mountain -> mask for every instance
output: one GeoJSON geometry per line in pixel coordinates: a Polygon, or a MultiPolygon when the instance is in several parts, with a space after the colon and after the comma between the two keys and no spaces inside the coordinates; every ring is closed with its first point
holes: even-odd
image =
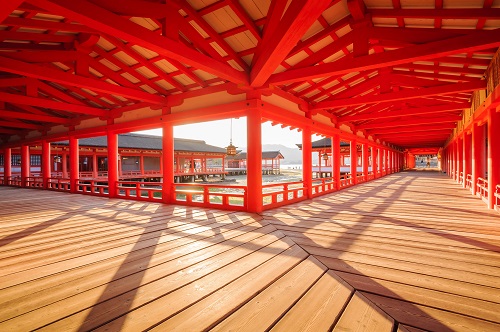
{"type": "MultiPolygon", "coordinates": [[[[279,144],[262,144],[262,151],[280,151],[282,155],[286,158],[280,162],[284,165],[297,164],[302,164],[302,151],[297,148],[298,147],[292,148],[279,144]]],[[[242,148],[242,152],[246,152],[246,147],[242,148]]],[[[314,154],[313,157],[314,159],[314,154]]]]}

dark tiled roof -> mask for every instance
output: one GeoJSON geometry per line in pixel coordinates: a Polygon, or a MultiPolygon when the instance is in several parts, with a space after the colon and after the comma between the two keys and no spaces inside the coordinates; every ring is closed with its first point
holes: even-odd
{"type": "MultiPolygon", "coordinates": [[[[329,137],[328,137],[315,141],[312,142],[312,147],[313,149],[318,148],[331,148],[331,138],[329,137]]],[[[345,147],[349,146],[349,143],[341,141],[340,144],[341,147],[345,147]]],[[[302,148],[302,144],[296,144],[300,150],[302,148]]]]}
{"type": "MultiPolygon", "coordinates": [[[[118,144],[120,149],[134,149],[157,150],[162,150],[162,137],[158,136],[138,134],[120,134],[118,137],[118,144]]],[[[226,149],[206,144],[205,141],[179,138],[174,138],[174,151],[203,152],[219,153],[226,154],[226,149]]],[[[107,136],[100,136],[98,137],[79,139],[79,146],[100,147],[107,147],[107,136]]],[[[69,145],[69,141],[61,141],[54,144],[69,145]]]]}
{"type": "MultiPolygon", "coordinates": [[[[262,159],[273,159],[277,158],[284,159],[284,156],[282,155],[280,151],[263,151],[262,154],[262,159]]],[[[225,158],[228,160],[243,160],[247,159],[247,154],[245,151],[234,156],[229,156],[225,158]]]]}

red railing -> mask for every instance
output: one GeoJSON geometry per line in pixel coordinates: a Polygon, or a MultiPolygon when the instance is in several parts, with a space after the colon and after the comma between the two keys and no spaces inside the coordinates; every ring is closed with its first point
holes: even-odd
{"type": "Polygon", "coordinates": [[[366,181],[366,176],[362,173],[357,173],[356,175],[356,179],[357,183],[367,182],[366,181]]]}
{"type": "Polygon", "coordinates": [[[376,179],[375,178],[375,174],[373,172],[369,172],[371,173],[368,173],[368,181],[376,179]]]}
{"type": "Polygon", "coordinates": [[[340,176],[340,188],[344,188],[352,185],[352,178],[350,173],[347,173],[340,176]]]}
{"type": "Polygon", "coordinates": [[[153,201],[157,201],[161,200],[162,196],[162,184],[159,182],[150,182],[128,181],[117,181],[117,195],[120,197],[124,197],[130,199],[142,200],[153,201]]]}
{"type": "Polygon", "coordinates": [[[26,187],[37,188],[44,188],[44,181],[42,177],[36,176],[29,176],[31,177],[27,177],[25,181],[25,185],[26,187]]]}
{"type": "Polygon", "coordinates": [[[9,181],[8,185],[12,186],[16,186],[21,187],[22,185],[22,183],[21,176],[11,176],[9,180],[9,181]]]}
{"type": "Polygon", "coordinates": [[[80,179],[76,180],[76,192],[83,194],[93,195],[98,196],[106,196],[109,194],[108,190],[108,186],[107,184],[103,184],[102,185],[103,181],[89,180],[85,180],[80,179]],[[102,184],[97,184],[100,183],[102,184]]]}
{"type": "Polygon", "coordinates": [[[476,185],[477,187],[476,194],[483,199],[483,201],[487,202],[488,198],[488,183],[485,179],[478,177],[476,185]]]}
{"type": "Polygon", "coordinates": [[[322,195],[336,190],[334,178],[330,177],[326,178],[318,179],[313,179],[312,186],[312,196],[314,197],[322,195]]]}
{"type": "Polygon", "coordinates": [[[494,206],[495,210],[499,211],[500,213],[500,185],[496,185],[494,196],[495,196],[495,204],[494,206]]]}
{"type": "Polygon", "coordinates": [[[467,174],[466,177],[466,188],[471,189],[472,187],[472,176],[471,174],[467,174]]]}
{"type": "Polygon", "coordinates": [[[173,200],[181,205],[185,205],[234,210],[246,210],[247,204],[247,186],[232,186],[210,185],[206,185],[190,183],[184,184],[174,184],[173,200]]]}
{"type": "Polygon", "coordinates": [[[306,188],[304,186],[302,180],[297,182],[277,183],[262,185],[263,193],[262,197],[263,201],[263,209],[265,210],[280,206],[281,206],[296,202],[306,199],[305,192],[306,188]]]}
{"type": "Polygon", "coordinates": [[[53,177],[48,179],[48,184],[47,182],[48,187],[47,189],[59,191],[70,191],[70,179],[68,178],[57,177],[55,178],[53,177]]]}
{"type": "Polygon", "coordinates": [[[464,174],[465,173],[461,172],[459,174],[459,179],[458,179],[460,184],[463,184],[464,182],[464,174]]]}

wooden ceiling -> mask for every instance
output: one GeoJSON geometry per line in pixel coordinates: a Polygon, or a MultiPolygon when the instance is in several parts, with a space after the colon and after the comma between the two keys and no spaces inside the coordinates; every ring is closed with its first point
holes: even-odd
{"type": "Polygon", "coordinates": [[[211,93],[212,87],[222,85],[230,89],[280,91],[281,95],[306,102],[310,111],[325,114],[337,125],[345,124],[383,141],[404,148],[441,147],[460,119],[463,111],[471,106],[471,92],[486,89],[485,72],[500,44],[500,0],[189,0],[72,0],[0,0],[0,137],[5,142],[13,135],[24,135],[34,130],[44,132],[54,125],[75,126],[83,120],[94,117],[113,119],[129,110],[166,105],[170,97],[198,90],[198,94],[211,93]]]}

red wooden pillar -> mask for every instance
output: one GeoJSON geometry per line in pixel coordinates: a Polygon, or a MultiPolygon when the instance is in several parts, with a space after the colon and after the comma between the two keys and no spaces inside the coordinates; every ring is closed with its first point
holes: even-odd
{"type": "Polygon", "coordinates": [[[368,179],[368,166],[369,156],[368,147],[368,143],[364,143],[362,147],[362,158],[363,170],[363,174],[366,182],[368,179]]]}
{"type": "Polygon", "coordinates": [[[351,140],[350,143],[350,154],[351,164],[350,168],[351,174],[351,183],[353,184],[357,184],[357,162],[358,158],[357,151],[357,144],[356,140],[351,140]]]}
{"type": "MultiPolygon", "coordinates": [[[[303,182],[305,189],[305,195],[308,199],[312,198],[312,150],[311,129],[308,127],[302,129],[302,144],[303,162],[302,166],[303,172],[303,182]]],[[[319,164],[321,164],[321,157],[319,160],[319,164]]]]}
{"type": "Polygon", "coordinates": [[[496,186],[500,184],[500,112],[497,112],[495,108],[491,108],[489,112],[488,123],[488,207],[493,210],[496,200],[494,194],[496,191],[496,186]]]}
{"type": "Polygon", "coordinates": [[[21,185],[22,187],[26,187],[27,183],[26,184],[27,179],[30,175],[30,155],[29,146],[27,145],[22,145],[21,150],[21,185]]]}
{"type": "Polygon", "coordinates": [[[458,171],[457,182],[461,183],[460,182],[460,173],[463,173],[463,149],[464,151],[463,144],[463,136],[461,137],[459,136],[457,140],[458,161],[457,168],[458,171]]]}
{"type": "Polygon", "coordinates": [[[10,178],[12,175],[12,166],[11,168],[12,160],[12,152],[11,148],[5,148],[4,153],[4,184],[6,185],[10,185],[10,178]]]}
{"type": "Polygon", "coordinates": [[[171,203],[175,201],[174,184],[174,126],[170,123],[164,123],[162,127],[163,134],[162,139],[162,160],[161,164],[163,165],[162,170],[162,201],[165,203],[171,203]]]}
{"type": "MultiPolygon", "coordinates": [[[[144,175],[145,170],[144,163],[144,156],[141,152],[140,157],[140,171],[141,175],[144,175]]],[[[173,163],[172,164],[173,166],[173,163]]]]}
{"type": "Polygon", "coordinates": [[[375,179],[377,176],[377,161],[376,150],[375,146],[372,146],[371,149],[372,171],[375,179]]]}
{"type": "Polygon", "coordinates": [[[118,141],[118,135],[113,132],[107,132],[107,143],[108,147],[107,151],[108,169],[108,189],[109,197],[117,197],[117,183],[119,179],[119,164],[118,141]]]}
{"type": "MultiPolygon", "coordinates": [[[[66,152],[61,151],[62,156],[61,160],[62,164],[62,177],[64,178],[68,178],[68,171],[67,167],[68,165],[67,156],[66,152]]],[[[60,171],[58,168],[58,172],[60,171]]]]}
{"type": "Polygon", "coordinates": [[[382,150],[379,148],[377,148],[377,166],[378,164],[376,178],[380,178],[382,174],[381,175],[383,166],[382,150]]]}
{"type": "Polygon", "coordinates": [[[49,179],[51,176],[51,144],[47,141],[42,141],[42,151],[41,164],[43,183],[43,188],[47,189],[49,185],[49,179]]]}
{"type": "Polygon", "coordinates": [[[319,160],[318,165],[319,165],[318,172],[316,175],[316,177],[321,177],[322,172],[321,174],[322,167],[321,162],[322,158],[321,160],[322,154],[321,156],[321,151],[318,151],[318,162],[319,160]]]}
{"type": "Polygon", "coordinates": [[[98,176],[98,158],[96,150],[93,150],[92,160],[92,164],[93,178],[97,178],[98,176]]]}
{"type": "Polygon", "coordinates": [[[471,173],[470,163],[471,157],[471,136],[470,136],[465,132],[464,131],[463,142],[463,154],[462,152],[463,158],[463,173],[464,175],[463,188],[467,188],[467,175],[471,173]]]}
{"type": "MultiPolygon", "coordinates": [[[[77,192],[77,183],[79,176],[79,150],[78,139],[70,135],[69,142],[69,165],[70,170],[69,174],[70,182],[70,190],[73,194],[77,192]]],[[[109,166],[109,158],[108,160],[108,168],[109,166]]]]}
{"type": "Polygon", "coordinates": [[[332,176],[334,180],[337,191],[340,187],[340,157],[341,159],[340,152],[340,135],[335,133],[332,137],[332,176]]]}
{"type": "Polygon", "coordinates": [[[475,195],[477,190],[476,184],[479,177],[484,178],[485,164],[484,162],[485,158],[485,131],[483,126],[478,126],[477,124],[473,124],[472,131],[472,194],[475,195]]]}
{"type": "Polygon", "coordinates": [[[247,146],[248,144],[247,153],[247,208],[249,212],[261,212],[263,204],[262,199],[262,154],[261,131],[261,118],[262,112],[260,108],[248,112],[247,121],[247,146]]]}

